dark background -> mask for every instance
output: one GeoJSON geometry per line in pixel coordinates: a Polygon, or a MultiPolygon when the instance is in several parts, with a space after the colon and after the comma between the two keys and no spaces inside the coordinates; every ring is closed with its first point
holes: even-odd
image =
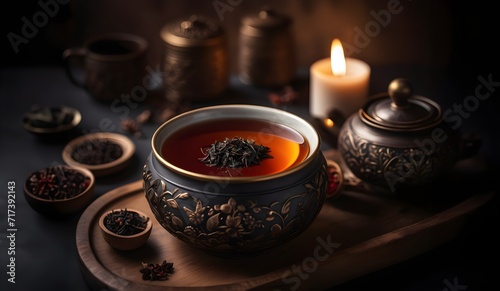
{"type": "MultiPolygon", "coordinates": [[[[474,69],[469,75],[473,76],[485,69],[491,69],[496,43],[495,11],[483,1],[468,2],[456,1],[417,1],[405,0],[399,1],[293,0],[264,0],[256,1],[234,0],[197,1],[193,0],[177,1],[164,1],[156,0],[138,1],[60,0],[63,4],[53,0],[38,1],[11,1],[2,8],[2,66],[32,65],[43,64],[48,65],[61,63],[61,51],[70,46],[82,44],[86,37],[106,32],[127,32],[141,35],[150,42],[150,62],[158,62],[162,52],[161,39],[159,33],[162,26],[175,18],[195,14],[202,14],[220,21],[229,36],[232,57],[236,57],[238,28],[242,17],[268,7],[291,16],[294,21],[293,29],[298,53],[297,58],[299,66],[307,67],[316,60],[329,54],[329,45],[334,36],[349,44],[354,44],[358,29],[365,30],[367,24],[375,19],[373,13],[378,13],[394,3],[401,7],[402,13],[392,15],[380,32],[370,38],[369,43],[353,56],[365,60],[372,66],[410,64],[440,68],[460,63],[462,71],[474,69]],[[19,52],[15,53],[7,37],[8,32],[23,36],[23,16],[31,22],[36,14],[43,9],[37,2],[56,4],[51,10],[56,11],[34,35],[27,37],[28,43],[19,45],[19,52]],[[218,13],[215,7],[217,3],[231,3],[238,4],[228,10],[218,13]]],[[[39,23],[44,22],[43,18],[38,18],[39,23]]]]}
{"type": "MultiPolygon", "coordinates": [[[[364,60],[373,67],[411,67],[416,71],[430,71],[428,78],[415,81],[414,87],[421,93],[435,99],[441,98],[435,87],[441,82],[439,73],[443,72],[452,77],[459,94],[448,92],[446,97],[462,101],[468,94],[474,94],[474,89],[478,85],[477,76],[498,73],[498,23],[496,10],[486,1],[414,1],[378,0],[374,1],[320,0],[270,0],[250,1],[246,0],[172,1],[149,0],[145,1],[58,0],[37,1],[8,1],[1,11],[2,46],[0,67],[62,65],[62,51],[69,47],[82,45],[86,38],[98,34],[113,32],[126,32],[140,35],[149,42],[148,61],[152,67],[160,63],[164,48],[159,32],[162,27],[174,19],[192,14],[202,14],[220,21],[228,36],[232,73],[237,73],[236,61],[238,50],[238,30],[242,17],[255,13],[264,8],[271,8],[291,16],[294,21],[292,28],[295,40],[297,65],[299,69],[307,69],[315,61],[329,55],[330,44],[333,38],[340,38],[345,45],[355,45],[360,30],[364,32],[375,19],[374,14],[380,15],[396,2],[402,11],[398,14],[392,14],[384,26],[379,26],[380,30],[375,32],[361,48],[350,56],[364,60]],[[27,37],[23,36],[24,18],[33,24],[35,15],[44,9],[39,3],[52,3],[51,10],[58,10],[44,22],[43,18],[38,19],[43,24],[34,34],[27,37]],[[27,43],[19,43],[15,52],[8,34],[23,37],[27,43]],[[231,10],[217,11],[215,7],[217,3],[233,3],[231,10]],[[436,76],[431,72],[439,72],[436,76]]],[[[396,77],[402,77],[395,72],[393,76],[372,76],[371,94],[386,90],[385,83],[396,77]]],[[[481,106],[476,116],[480,116],[482,111],[491,106],[481,106]]],[[[490,98],[489,104],[496,102],[496,98],[490,98]]]]}
{"type": "MultiPolygon", "coordinates": [[[[82,44],[87,37],[106,32],[127,32],[141,35],[149,41],[148,62],[153,66],[160,62],[163,48],[159,32],[162,26],[175,18],[200,13],[220,20],[229,37],[232,72],[237,73],[235,63],[239,22],[243,16],[268,6],[292,16],[294,20],[293,29],[296,42],[298,69],[307,69],[316,60],[328,56],[331,39],[337,37],[346,43],[355,43],[357,28],[364,30],[366,24],[374,20],[373,13],[378,13],[395,1],[302,0],[282,1],[236,1],[232,11],[226,11],[221,21],[214,7],[215,1],[190,1],[74,0],[62,5],[54,0],[42,3],[57,3],[58,10],[26,43],[18,45],[19,53],[15,52],[8,38],[10,32],[23,37],[23,17],[32,22],[33,16],[42,9],[37,1],[9,1],[3,3],[1,11],[1,69],[6,71],[17,67],[62,66],[61,55],[65,48],[82,44]]],[[[492,80],[500,80],[498,71],[499,31],[498,12],[486,1],[399,1],[403,9],[399,15],[391,15],[391,20],[360,52],[351,56],[364,60],[374,68],[391,72],[386,76],[372,75],[371,94],[384,91],[389,80],[399,76],[400,68],[413,70],[423,77],[413,81],[417,92],[437,100],[446,108],[475,93],[479,76],[492,76],[492,80]]],[[[499,232],[499,203],[496,197],[489,205],[472,216],[457,239],[424,255],[340,286],[335,290],[446,290],[443,280],[457,278],[459,284],[467,286],[467,290],[498,290],[499,232]]],[[[464,121],[463,129],[481,134],[483,138],[483,151],[497,175],[498,171],[498,91],[493,91],[492,96],[464,121]]],[[[462,183],[476,183],[473,179],[462,183]]],[[[2,94],[0,100],[10,97],[2,94]]]]}

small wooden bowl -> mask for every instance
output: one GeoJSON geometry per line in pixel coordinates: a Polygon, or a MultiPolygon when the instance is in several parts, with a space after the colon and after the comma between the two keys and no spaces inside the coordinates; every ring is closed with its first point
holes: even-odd
{"type": "Polygon", "coordinates": [[[142,212],[134,209],[127,208],[127,211],[131,212],[135,212],[140,215],[144,217],[148,218],[147,224],[145,230],[139,233],[131,235],[120,235],[115,233],[110,230],[105,226],[104,221],[107,216],[113,212],[120,211],[124,209],[114,209],[106,212],[101,215],[98,222],[101,232],[103,239],[112,247],[119,250],[131,250],[136,249],[140,247],[145,244],[149,237],[151,233],[153,224],[151,218],[142,212]]]}
{"type": "Polygon", "coordinates": [[[135,151],[135,144],[126,136],[121,134],[104,132],[97,132],[83,135],[72,140],[64,147],[62,154],[62,158],[67,164],[87,168],[97,177],[99,177],[113,174],[122,170],[128,165],[135,151]],[[72,156],[73,151],[77,149],[79,145],[86,141],[91,141],[94,140],[106,140],[116,144],[122,148],[122,155],[116,160],[106,163],[93,165],[89,164],[85,164],[75,160],[72,156]]]}
{"type": "Polygon", "coordinates": [[[61,167],[65,171],[70,169],[78,172],[89,178],[89,183],[84,191],[73,197],[65,199],[53,199],[43,198],[32,193],[29,186],[30,180],[33,174],[38,173],[36,172],[32,173],[26,180],[24,184],[24,196],[28,203],[33,209],[41,214],[48,216],[60,216],[73,214],[85,208],[90,202],[94,194],[95,178],[90,170],[83,168],[65,165],[58,166],[48,167],[49,168],[61,167]]]}
{"type": "Polygon", "coordinates": [[[46,140],[61,140],[69,138],[74,135],[76,127],[79,125],[82,119],[81,113],[77,110],[73,108],[65,106],[60,106],[56,107],[33,107],[30,111],[25,113],[22,122],[24,129],[41,139],[46,140]]]}

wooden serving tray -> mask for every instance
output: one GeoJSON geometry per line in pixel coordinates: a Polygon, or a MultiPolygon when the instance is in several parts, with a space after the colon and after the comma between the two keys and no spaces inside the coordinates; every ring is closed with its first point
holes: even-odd
{"type": "MultiPolygon", "coordinates": [[[[468,170],[462,173],[460,168],[442,179],[438,184],[403,195],[383,194],[346,188],[338,198],[326,202],[318,217],[306,231],[292,241],[252,257],[233,259],[218,257],[194,248],[172,236],[156,222],[144,196],[141,181],[122,186],[102,195],[86,209],[79,220],[76,232],[76,244],[83,274],[91,287],[96,290],[108,289],[115,290],[179,290],[187,288],[209,290],[267,290],[275,288],[308,290],[329,288],[424,253],[454,238],[458,233],[467,215],[478,209],[492,197],[493,193],[487,189],[469,189],[455,182],[463,180],[463,175],[482,175],[483,168],[478,161],[472,160],[463,166],[468,170]],[[101,213],[114,208],[135,208],[151,216],[154,222],[152,233],[146,245],[133,251],[119,251],[112,248],[104,241],[99,232],[98,219],[101,213]],[[174,264],[175,271],[166,281],[144,281],[140,272],[143,263],[162,263],[163,259],[174,264]],[[441,192],[443,186],[448,186],[449,191],[441,192]],[[475,170],[471,173],[471,164],[475,170]]],[[[337,159],[335,152],[325,152],[326,158],[337,159]]]]}

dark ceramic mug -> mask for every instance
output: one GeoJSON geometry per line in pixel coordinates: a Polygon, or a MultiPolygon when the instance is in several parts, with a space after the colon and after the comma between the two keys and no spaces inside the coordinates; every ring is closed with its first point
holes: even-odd
{"type": "Polygon", "coordinates": [[[142,38],[136,35],[121,33],[113,33],[94,37],[87,40],[83,46],[68,48],[63,53],[63,57],[67,74],[69,78],[74,84],[87,90],[91,95],[100,100],[107,101],[111,101],[117,99],[123,94],[130,94],[131,90],[136,86],[142,84],[142,79],[145,66],[145,57],[148,46],[148,42],[142,38]],[[79,80],[75,75],[72,69],[71,62],[72,59],[81,61],[84,72],[83,80],[79,80]]]}

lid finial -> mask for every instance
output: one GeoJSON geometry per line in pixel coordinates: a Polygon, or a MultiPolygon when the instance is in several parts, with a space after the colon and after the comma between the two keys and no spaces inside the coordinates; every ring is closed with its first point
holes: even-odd
{"type": "Polygon", "coordinates": [[[388,93],[393,102],[392,102],[391,106],[398,108],[403,108],[408,106],[408,102],[409,98],[413,95],[413,88],[409,80],[402,78],[399,78],[392,80],[388,87],[388,93]]]}

